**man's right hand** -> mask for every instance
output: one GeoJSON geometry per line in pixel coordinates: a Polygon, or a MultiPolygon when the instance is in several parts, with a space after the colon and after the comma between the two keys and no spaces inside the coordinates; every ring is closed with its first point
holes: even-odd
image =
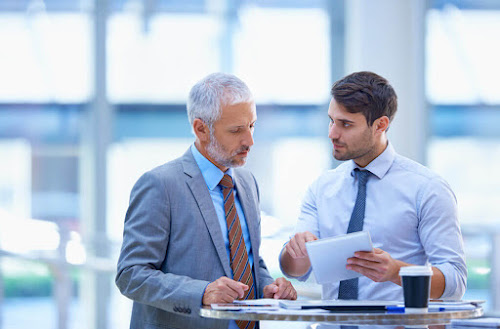
{"type": "Polygon", "coordinates": [[[202,301],[203,305],[209,305],[215,303],[232,303],[236,299],[245,297],[244,296],[245,291],[249,289],[249,287],[242,283],[223,276],[213,282],[209,284],[205,290],[202,301]]]}
{"type": "Polygon", "coordinates": [[[285,250],[292,259],[297,259],[308,258],[307,250],[305,244],[307,242],[313,241],[319,239],[315,235],[308,231],[304,231],[306,232],[297,233],[292,237],[285,247],[285,250]]]}

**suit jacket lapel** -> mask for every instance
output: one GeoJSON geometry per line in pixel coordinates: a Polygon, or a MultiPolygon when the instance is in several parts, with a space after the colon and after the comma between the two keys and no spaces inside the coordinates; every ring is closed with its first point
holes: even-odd
{"type": "Polygon", "coordinates": [[[184,171],[187,176],[187,183],[197,203],[208,230],[221,262],[227,277],[231,277],[231,270],[227,253],[219,223],[212,199],[200,170],[193,157],[190,149],[182,156],[182,160],[184,171]]]}

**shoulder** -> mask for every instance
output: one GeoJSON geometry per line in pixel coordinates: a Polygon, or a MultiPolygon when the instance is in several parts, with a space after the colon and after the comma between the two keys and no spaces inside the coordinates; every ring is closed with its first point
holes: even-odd
{"type": "Polygon", "coordinates": [[[146,172],[141,176],[137,182],[137,184],[154,182],[156,184],[160,184],[165,186],[171,184],[175,184],[184,175],[181,175],[183,171],[182,158],[178,158],[156,167],[146,172]]]}
{"type": "Polygon", "coordinates": [[[352,164],[348,161],[340,164],[340,165],[333,169],[328,170],[323,173],[311,184],[310,188],[316,190],[320,190],[330,186],[333,184],[340,183],[344,181],[346,177],[348,177],[352,168],[352,164]]]}
{"type": "Polygon", "coordinates": [[[444,178],[435,172],[423,165],[406,157],[397,154],[390,172],[395,176],[399,176],[403,182],[410,183],[419,189],[421,194],[426,192],[435,191],[444,191],[444,190],[453,195],[451,188],[444,178]]]}
{"type": "Polygon", "coordinates": [[[430,169],[423,165],[415,161],[400,155],[396,154],[391,170],[396,173],[400,173],[423,181],[438,180],[442,179],[439,175],[430,169]]]}
{"type": "Polygon", "coordinates": [[[149,171],[148,173],[154,176],[163,177],[167,176],[178,175],[179,172],[183,170],[182,165],[182,158],[178,158],[161,165],[154,168],[149,171]]]}
{"type": "Polygon", "coordinates": [[[254,176],[249,170],[242,168],[235,168],[234,171],[235,175],[237,175],[238,179],[243,181],[247,184],[251,186],[256,186],[257,184],[256,180],[254,176]]]}

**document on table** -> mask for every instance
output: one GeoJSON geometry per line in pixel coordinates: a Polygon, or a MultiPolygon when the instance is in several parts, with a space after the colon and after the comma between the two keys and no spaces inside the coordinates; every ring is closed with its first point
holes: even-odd
{"type": "MultiPolygon", "coordinates": [[[[252,300],[236,300],[232,303],[225,303],[211,304],[211,308],[215,310],[234,311],[238,312],[257,313],[270,313],[270,312],[278,314],[298,314],[297,310],[291,310],[285,309],[280,307],[280,300],[274,299],[256,299],[252,300]]],[[[308,310],[298,311],[302,315],[311,315],[321,313],[328,313],[329,311],[322,309],[312,309],[308,310]]]]}
{"type": "Polygon", "coordinates": [[[309,242],[305,243],[310,260],[313,272],[318,283],[321,284],[337,282],[362,276],[362,274],[346,269],[347,259],[354,256],[355,251],[372,251],[373,249],[369,231],[362,231],[351,233],[309,242]]]}
{"type": "Polygon", "coordinates": [[[211,304],[211,308],[215,310],[231,310],[235,311],[252,310],[250,311],[260,310],[264,311],[277,310],[280,308],[278,300],[274,299],[264,298],[266,299],[256,299],[240,300],[236,300],[232,303],[221,303],[211,304]]]}
{"type": "Polygon", "coordinates": [[[319,308],[331,311],[344,312],[342,311],[355,312],[397,311],[402,312],[404,311],[404,305],[399,301],[362,300],[300,300],[296,301],[286,300],[282,300],[279,304],[281,307],[292,310],[302,310],[315,309],[319,308]]]}
{"type": "Polygon", "coordinates": [[[448,300],[450,301],[444,300],[430,300],[429,305],[429,311],[450,311],[469,310],[473,310],[478,307],[486,301],[482,300],[448,300]]]}
{"type": "Polygon", "coordinates": [[[500,318],[499,318],[485,317],[487,318],[465,319],[455,319],[451,321],[451,328],[455,329],[464,328],[462,329],[477,328],[500,328],[500,318]]]}

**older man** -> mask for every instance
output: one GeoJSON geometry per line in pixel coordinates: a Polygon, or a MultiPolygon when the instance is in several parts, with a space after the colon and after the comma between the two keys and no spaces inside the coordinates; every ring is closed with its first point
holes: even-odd
{"type": "Polygon", "coordinates": [[[198,314],[201,305],[232,302],[236,299],[271,298],[296,299],[296,293],[290,282],[283,278],[273,280],[259,254],[260,238],[259,196],[256,180],[250,172],[234,168],[244,165],[253,142],[254,126],[257,118],[255,104],[250,90],[241,80],[232,75],[216,73],[204,78],[193,87],[190,93],[187,108],[189,118],[196,140],[183,156],[145,173],[133,188],[125,222],[123,244],[118,264],[116,284],[124,295],[134,300],[131,323],[131,328],[252,328],[259,326],[256,322],[218,320],[201,318],[198,314]]]}

